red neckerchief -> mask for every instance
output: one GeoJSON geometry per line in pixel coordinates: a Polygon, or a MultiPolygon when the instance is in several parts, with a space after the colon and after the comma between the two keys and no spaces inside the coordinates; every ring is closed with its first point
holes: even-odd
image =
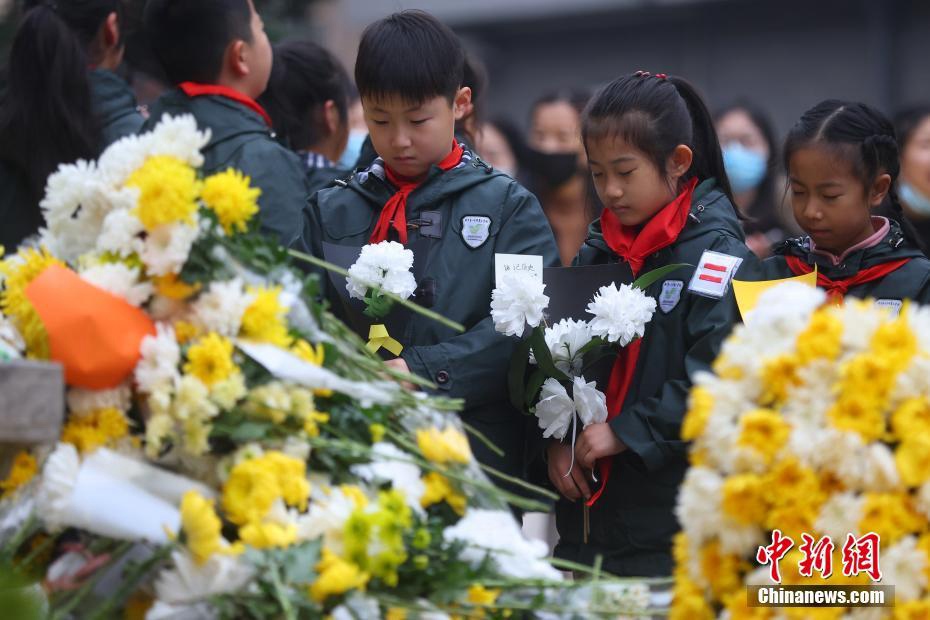
{"type": "Polygon", "coordinates": [[[177,86],[189,97],[193,97],[209,95],[224,97],[242,104],[259,114],[270,128],[273,126],[271,118],[261,105],[251,98],[244,94],[229,87],[217,85],[205,84],[190,82],[182,82],[177,86]]]}
{"type": "MultiPolygon", "coordinates": [[[[840,279],[831,279],[818,271],[817,278],[817,285],[826,290],[830,303],[842,303],[849,289],[855,286],[878,280],[895,271],[910,261],[910,257],[891,261],[863,269],[851,277],[840,279]]],[[[797,256],[785,256],[787,267],[797,276],[809,274],[815,269],[797,256]]]]}
{"type": "MultiPolygon", "coordinates": [[[[385,164],[386,178],[398,189],[388,200],[385,204],[370,238],[369,243],[378,243],[388,239],[389,232],[392,228],[397,232],[399,243],[406,244],[408,240],[406,218],[406,205],[408,196],[423,182],[411,182],[398,175],[385,164]]],[[[460,163],[463,153],[463,149],[457,142],[453,141],[452,149],[444,159],[436,165],[444,171],[451,170],[460,163]]]]}
{"type": "MultiPolygon", "coordinates": [[[[606,207],[601,214],[601,222],[603,237],[609,248],[630,265],[634,278],[638,275],[648,257],[675,242],[686,225],[697,180],[693,178],[687,183],[681,194],[649,220],[640,231],[622,225],[606,207]]],[[[608,413],[608,421],[618,416],[631,386],[641,347],[642,340],[638,339],[620,350],[612,368],[606,394],[608,413]]],[[[601,483],[600,487],[587,502],[587,506],[593,506],[605,489],[609,478],[613,458],[603,458],[598,461],[601,483]]]]}

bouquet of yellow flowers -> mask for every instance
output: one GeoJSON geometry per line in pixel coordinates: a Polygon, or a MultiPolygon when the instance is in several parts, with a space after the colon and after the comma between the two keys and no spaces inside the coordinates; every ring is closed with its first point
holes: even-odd
{"type": "Polygon", "coordinates": [[[677,511],[684,529],[675,542],[675,594],[672,618],[836,618],[923,617],[930,613],[930,382],[930,309],[905,305],[898,315],[865,301],[850,301],[844,306],[826,305],[823,292],[792,282],[767,291],[744,325],[735,328],[710,373],[696,378],[681,436],[692,441],[691,466],[680,492],[677,511]],[[747,586],[893,586],[894,608],[876,609],[833,607],[748,607],[747,586]]]}
{"type": "Polygon", "coordinates": [[[289,252],[258,233],[258,190],[236,169],[203,176],[200,150],[209,138],[190,117],[167,118],[150,133],[120,140],[95,161],[64,165],[49,178],[43,208],[47,224],[38,241],[0,262],[0,331],[24,356],[61,363],[67,385],[67,414],[59,443],[23,451],[0,486],[0,562],[18,575],[41,580],[43,606],[56,617],[108,618],[121,610],[145,611],[147,618],[311,618],[444,617],[462,615],[585,616],[605,610],[643,611],[652,605],[647,584],[598,579],[583,586],[563,582],[543,543],[525,540],[507,504],[533,508],[535,503],[497,489],[474,459],[457,412],[461,403],[401,389],[398,379],[423,385],[425,381],[391,370],[316,300],[316,279],[293,266],[289,252]]]}

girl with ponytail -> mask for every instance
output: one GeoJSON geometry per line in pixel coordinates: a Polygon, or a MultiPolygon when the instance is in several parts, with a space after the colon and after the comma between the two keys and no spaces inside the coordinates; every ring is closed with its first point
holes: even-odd
{"type": "Polygon", "coordinates": [[[124,50],[121,31],[123,11],[121,0],[26,0],[24,17],[15,35],[9,55],[7,85],[0,106],[0,243],[10,252],[25,238],[36,232],[43,223],[38,204],[43,194],[46,180],[59,164],[97,157],[106,145],[125,135],[136,133],[144,122],[129,86],[114,72],[121,63],[124,50]]]}
{"type": "Polygon", "coordinates": [[[766,280],[818,272],[818,286],[825,289],[832,299],[839,302],[847,295],[875,299],[878,304],[897,311],[906,298],[925,303],[930,302],[930,260],[924,257],[912,227],[904,217],[896,189],[899,166],[899,154],[893,126],[881,113],[862,103],[826,100],[808,110],[788,134],[784,151],[785,165],[789,178],[792,207],[796,220],[807,236],[786,241],[764,265],[766,280]],[[889,217],[875,214],[880,207],[889,217]]]}
{"type": "Polygon", "coordinates": [[[671,264],[686,264],[648,287],[647,294],[658,300],[658,308],[642,339],[623,349],[614,362],[607,390],[608,421],[588,426],[575,444],[573,469],[571,445],[552,441],[547,447],[549,478],[565,499],[557,503],[558,556],[587,564],[601,554],[605,571],[622,576],[670,576],[672,569],[672,537],[679,528],[674,512],[677,490],[687,467],[686,443],[679,434],[693,374],[709,368],[739,314],[730,287],[731,278],[756,279],[759,263],[746,246],[724,167],[713,121],[701,97],[689,83],[677,77],[639,72],[615,79],[594,96],[582,115],[582,136],[595,189],[605,209],[593,224],[575,264],[627,263],[634,276],[671,264]]]}

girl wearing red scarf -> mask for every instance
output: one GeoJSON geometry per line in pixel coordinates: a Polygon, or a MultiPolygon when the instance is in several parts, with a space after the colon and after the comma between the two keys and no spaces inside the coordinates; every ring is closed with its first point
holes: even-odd
{"type": "Polygon", "coordinates": [[[588,426],[576,441],[572,475],[563,477],[572,465],[571,443],[550,442],[547,447],[549,478],[564,498],[555,507],[560,538],[555,555],[582,563],[591,563],[601,554],[605,571],[622,576],[664,576],[672,573],[671,541],[679,527],[674,512],[677,490],[687,467],[687,447],[679,433],[694,372],[708,369],[739,314],[729,284],[738,269],[740,279],[751,279],[759,264],[746,246],[732,198],[712,120],[701,98],[687,82],[678,78],[640,72],[613,80],[592,99],[584,113],[582,131],[593,181],[604,207],[575,262],[579,265],[625,262],[635,276],[671,264],[689,264],[649,287],[646,292],[658,300],[658,308],[642,339],[622,350],[615,361],[607,389],[608,421],[588,426]],[[584,506],[590,507],[586,524],[584,506]]]}
{"type": "Polygon", "coordinates": [[[789,174],[792,207],[797,222],[808,236],[787,241],[775,250],[776,255],[764,262],[765,279],[776,279],[818,271],[817,283],[834,302],[841,302],[846,295],[875,299],[878,304],[897,311],[908,298],[924,304],[930,302],[930,261],[923,255],[915,232],[903,215],[896,189],[899,166],[899,154],[893,126],[881,113],[865,104],[828,100],[807,111],[789,133],[784,151],[785,167],[789,174]]]}

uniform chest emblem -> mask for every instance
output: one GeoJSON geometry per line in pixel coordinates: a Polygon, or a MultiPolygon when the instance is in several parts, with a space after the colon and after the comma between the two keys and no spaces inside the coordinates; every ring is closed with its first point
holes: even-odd
{"type": "Polygon", "coordinates": [[[662,283],[662,290],[658,300],[659,307],[663,313],[667,314],[673,310],[679,303],[684,286],[683,280],[668,280],[662,283]]]}
{"type": "Polygon", "coordinates": [[[462,236],[464,243],[472,249],[476,249],[482,246],[488,239],[490,235],[491,218],[484,216],[478,216],[472,215],[462,217],[462,236]]]}
{"type": "Polygon", "coordinates": [[[728,290],[732,279],[742,262],[742,258],[721,253],[705,250],[689,284],[689,291],[705,297],[718,299],[723,297],[728,290]]]}

